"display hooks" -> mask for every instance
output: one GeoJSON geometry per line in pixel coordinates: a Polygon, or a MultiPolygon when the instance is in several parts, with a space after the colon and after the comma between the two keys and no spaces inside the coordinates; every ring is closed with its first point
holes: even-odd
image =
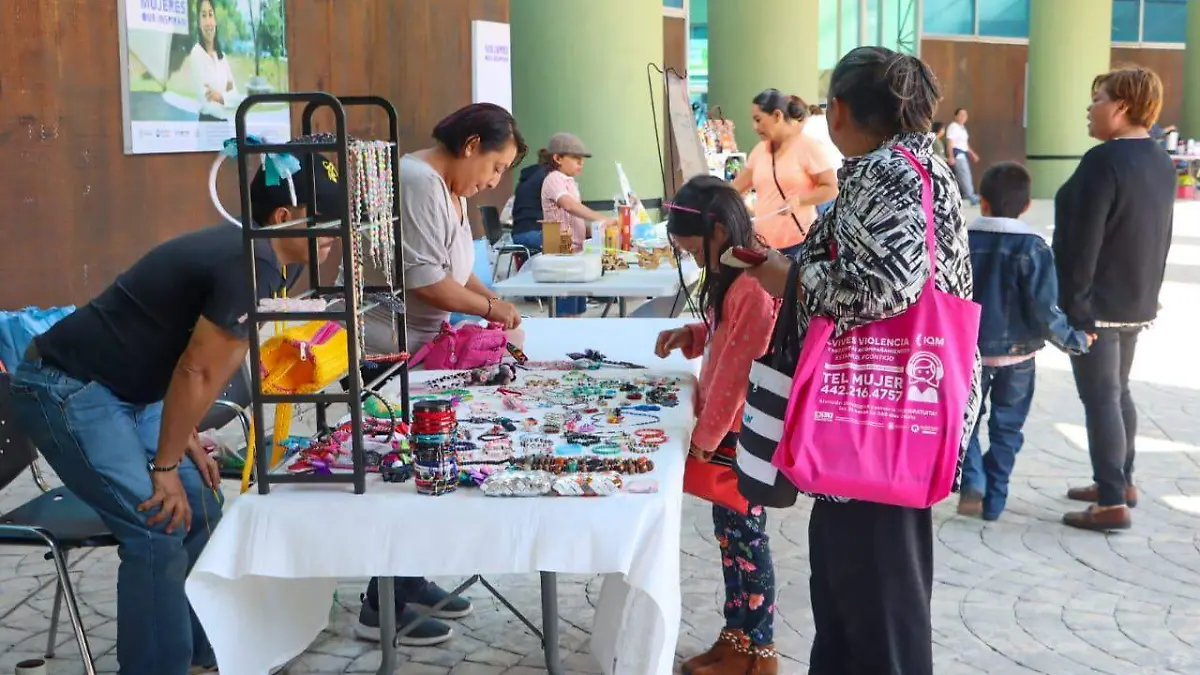
{"type": "MultiPolygon", "coordinates": [[[[647,74],[649,98],[663,189],[664,203],[666,203],[668,194],[673,197],[679,186],[668,191],[668,172],[663,151],[662,139],[659,132],[659,124],[660,120],[654,100],[654,71],[660,74],[660,83],[664,92],[664,99],[668,120],[671,113],[671,104],[668,87],[668,78],[671,73],[685,81],[687,77],[672,67],[664,69],[652,62],[647,64],[647,74]]],[[[671,250],[676,262],[675,268],[679,279],[681,291],[684,295],[689,311],[697,318],[703,317],[689,292],[682,271],[682,257],[677,247],[671,242],[671,250]]],[[[679,152],[671,134],[667,133],[667,140],[670,151],[679,152]]],[[[707,271],[701,270],[702,276],[707,271]]]]}

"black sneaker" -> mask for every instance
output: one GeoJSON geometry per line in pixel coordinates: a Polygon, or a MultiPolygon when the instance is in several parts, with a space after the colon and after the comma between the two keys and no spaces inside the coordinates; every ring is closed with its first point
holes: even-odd
{"type": "Polygon", "coordinates": [[[433,582],[427,581],[419,592],[412,594],[405,594],[403,599],[411,605],[428,610],[449,597],[449,600],[431,615],[440,619],[460,619],[470,615],[473,611],[473,605],[469,600],[460,596],[452,596],[433,582]]]}
{"type": "MultiPolygon", "coordinates": [[[[431,618],[426,618],[416,628],[398,641],[399,645],[416,647],[436,645],[449,640],[452,636],[452,629],[444,623],[431,618]]],[[[371,607],[364,598],[358,622],[355,628],[355,634],[359,639],[375,642],[381,642],[379,610],[371,607]]],[[[399,630],[420,619],[420,615],[416,610],[406,607],[397,617],[397,626],[399,630]]]]}

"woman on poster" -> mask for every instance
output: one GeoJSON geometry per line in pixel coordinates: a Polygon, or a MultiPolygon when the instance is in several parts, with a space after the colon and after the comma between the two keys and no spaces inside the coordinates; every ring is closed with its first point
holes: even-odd
{"type": "Polygon", "coordinates": [[[186,69],[199,102],[199,122],[226,122],[229,118],[230,101],[238,92],[228,58],[222,48],[218,32],[214,0],[199,0],[197,7],[197,41],[187,58],[186,69]]]}

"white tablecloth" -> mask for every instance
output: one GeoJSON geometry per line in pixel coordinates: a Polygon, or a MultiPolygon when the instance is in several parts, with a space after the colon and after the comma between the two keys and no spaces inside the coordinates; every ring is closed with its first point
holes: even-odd
{"type": "MultiPolygon", "coordinates": [[[[625,270],[607,272],[598,281],[583,283],[542,283],[534,280],[530,266],[526,265],[518,274],[496,284],[492,290],[502,297],[562,297],[569,296],[654,298],[675,295],[680,291],[679,272],[677,268],[665,265],[653,270],[644,270],[635,266],[625,270]]],[[[695,262],[688,257],[682,264],[684,283],[689,286],[699,279],[700,271],[695,262]]]]}
{"type": "MultiPolygon", "coordinates": [[[[469,488],[436,498],[417,495],[412,484],[384,484],[376,476],[363,496],[339,487],[278,486],[266,497],[251,492],[233,501],[186,583],[189,600],[208,633],[224,675],[258,675],[302,652],[328,624],[331,597],[338,577],[529,574],[541,571],[606,575],[592,631],[592,650],[606,672],[639,675],[671,672],[680,619],[679,552],[683,462],[692,424],[692,385],[681,390],[680,405],[662,418],[672,440],[653,456],[659,493],[591,499],[551,498],[529,499],[488,498],[469,488]]],[[[561,359],[565,352],[594,348],[613,358],[652,366],[655,374],[694,375],[698,364],[675,356],[663,362],[652,355],[655,334],[662,329],[683,324],[684,320],[627,320],[617,332],[611,320],[586,319],[570,322],[535,319],[527,321],[526,354],[537,360],[561,359]]]]}

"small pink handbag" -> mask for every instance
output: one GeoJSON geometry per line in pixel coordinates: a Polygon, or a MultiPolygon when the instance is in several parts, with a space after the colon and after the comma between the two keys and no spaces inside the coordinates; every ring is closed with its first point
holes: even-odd
{"type": "Polygon", "coordinates": [[[900,151],[922,178],[922,201],[931,266],[930,276],[918,300],[902,314],[856,328],[834,337],[834,320],[816,315],[811,319],[795,373],[783,434],[772,463],[802,491],[911,508],[926,508],[949,496],[956,474],[975,365],[981,308],[973,302],[935,289],[937,257],[932,206],[932,178],[911,153],[901,147],[900,151]]]}
{"type": "Polygon", "coordinates": [[[453,327],[448,323],[444,322],[439,333],[416,353],[410,361],[412,367],[423,363],[426,370],[466,370],[498,364],[507,352],[508,336],[502,324],[488,322],[487,326],[474,323],[468,323],[453,327]]]}

